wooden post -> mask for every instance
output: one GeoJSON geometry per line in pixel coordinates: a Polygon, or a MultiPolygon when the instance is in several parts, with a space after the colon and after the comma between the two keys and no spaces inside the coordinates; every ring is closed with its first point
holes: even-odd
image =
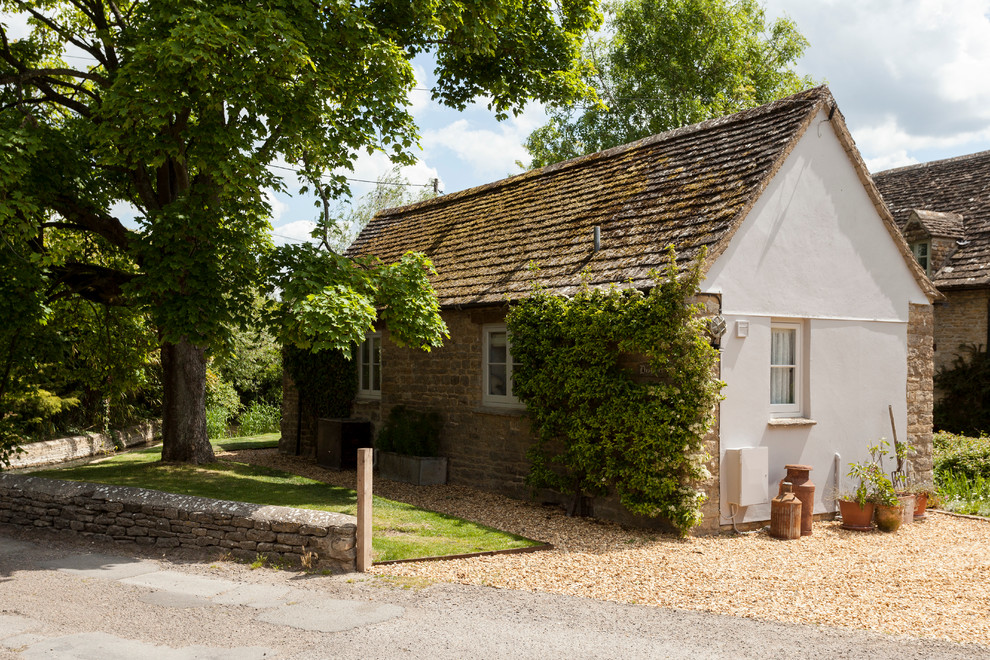
{"type": "Polygon", "coordinates": [[[357,530],[356,547],[357,555],[356,560],[358,572],[366,572],[372,567],[372,483],[373,449],[369,448],[359,448],[357,459],[357,530]]]}

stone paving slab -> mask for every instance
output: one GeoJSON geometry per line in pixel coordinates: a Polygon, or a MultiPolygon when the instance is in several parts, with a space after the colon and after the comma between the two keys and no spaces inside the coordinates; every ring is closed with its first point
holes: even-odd
{"type": "Polygon", "coordinates": [[[239,647],[226,649],[192,646],[176,649],[118,637],[105,633],[96,632],[77,634],[50,638],[31,645],[21,653],[22,660],[48,660],[72,658],[74,660],[134,660],[138,658],[153,658],[157,660],[260,660],[274,657],[274,650],[258,647],[239,647]]]}
{"type": "Polygon", "coordinates": [[[210,606],[214,604],[212,600],[198,596],[168,591],[153,591],[139,596],[138,600],[155,606],[184,609],[210,606]]]}
{"type": "Polygon", "coordinates": [[[325,632],[339,632],[367,625],[378,623],[401,616],[405,610],[400,606],[382,603],[329,599],[319,599],[263,611],[255,618],[269,623],[307,630],[325,632]]]}
{"type": "Polygon", "coordinates": [[[282,606],[288,604],[292,601],[299,600],[305,595],[301,592],[286,587],[270,585],[258,585],[244,584],[232,590],[219,594],[211,599],[213,603],[225,605],[242,605],[261,609],[282,606]]]}
{"type": "Polygon", "coordinates": [[[237,588],[239,583],[217,578],[212,578],[186,574],[176,571],[165,570],[128,577],[118,580],[119,582],[136,586],[141,586],[181,594],[208,598],[237,588]]]}
{"type": "Polygon", "coordinates": [[[4,639],[43,627],[42,622],[36,620],[25,616],[14,614],[0,614],[0,639],[4,639]]]}
{"type": "Polygon", "coordinates": [[[93,554],[73,555],[39,563],[40,568],[54,569],[81,577],[87,577],[114,580],[119,580],[159,571],[160,567],[156,562],[117,556],[93,553],[93,554]]]}

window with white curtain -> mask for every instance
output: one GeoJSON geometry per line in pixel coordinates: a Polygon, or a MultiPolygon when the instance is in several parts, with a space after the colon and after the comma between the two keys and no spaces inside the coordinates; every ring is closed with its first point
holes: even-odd
{"type": "Polygon", "coordinates": [[[358,348],[358,396],[362,398],[380,398],[381,394],[381,333],[370,333],[358,348]]]}
{"type": "Polygon", "coordinates": [[[782,323],[774,322],[771,326],[770,393],[770,410],[773,415],[781,417],[791,417],[798,416],[802,413],[801,370],[802,338],[802,326],[797,323],[782,323]]]}

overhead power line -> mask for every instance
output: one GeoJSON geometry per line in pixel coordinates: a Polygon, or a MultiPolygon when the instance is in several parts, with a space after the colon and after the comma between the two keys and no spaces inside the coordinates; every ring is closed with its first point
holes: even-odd
{"type": "MultiPolygon", "coordinates": [[[[424,184],[416,184],[405,182],[399,182],[363,179],[351,177],[342,177],[348,181],[382,185],[387,185],[422,188],[433,187],[435,192],[439,193],[438,188],[439,180],[435,178],[424,184]]],[[[270,165],[271,168],[298,173],[300,173],[300,170],[293,168],[275,165],[270,165]]],[[[331,175],[321,175],[321,178],[327,179],[332,178],[331,175]]]]}

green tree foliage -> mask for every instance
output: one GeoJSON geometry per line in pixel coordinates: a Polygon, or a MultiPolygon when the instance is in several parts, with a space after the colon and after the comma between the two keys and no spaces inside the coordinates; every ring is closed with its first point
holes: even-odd
{"type": "Polygon", "coordinates": [[[627,143],[654,134],[760,105],[812,86],[812,79],[799,77],[791,68],[808,44],[792,21],[783,18],[768,24],[758,0],[616,0],[606,5],[607,28],[584,45],[586,56],[595,66],[586,75],[586,82],[595,89],[601,103],[590,107],[555,105],[548,108],[549,122],[532,133],[525,143],[534,168],[627,143]]]}
{"type": "Polygon", "coordinates": [[[707,341],[697,305],[688,304],[700,281],[700,260],[688,272],[679,272],[672,249],[666,273],[655,273],[655,286],[646,294],[634,289],[584,289],[570,299],[539,290],[512,308],[507,318],[514,360],[520,362],[514,371],[514,392],[525,402],[537,440],[528,454],[532,463],[529,481],[535,487],[548,487],[580,497],[584,493],[599,495],[614,489],[624,507],[633,513],[664,518],[683,534],[700,522],[704,494],[697,482],[708,477],[704,439],[712,425],[714,408],[724,384],[714,377],[717,353],[707,341]],[[654,377],[640,383],[622,365],[622,354],[642,356],[654,377]]]}
{"type": "Polygon", "coordinates": [[[382,308],[400,341],[423,347],[435,346],[444,335],[426,279],[429,263],[413,255],[396,264],[344,262],[333,252],[303,247],[272,256],[267,189],[282,190],[286,184],[267,167],[279,158],[299,168],[301,189],[314,188],[327,201],[347,191],[344,175],[360,151],[383,150],[397,163],[412,163],[417,134],[406,95],[415,82],[411,58],[430,51],[437,61],[435,99],[458,109],[482,95],[500,118],[534,98],[565,101],[585,93],[578,56],[582,34],[600,23],[594,1],[513,3],[506,0],[461,3],[295,0],[254,3],[213,0],[0,0],[0,11],[29,20],[31,35],[15,40],[0,23],[0,230],[30,248],[33,271],[49,294],[75,295],[103,305],[129,306],[147,313],[162,344],[164,461],[212,461],[205,420],[206,351],[226,341],[231,328],[249,324],[254,292],[280,290],[288,295],[265,317],[278,325],[277,337],[310,348],[343,347],[360,338],[382,308]],[[96,249],[77,258],[46,262],[54,230],[85,236],[96,249]],[[117,211],[123,204],[135,209],[137,230],[124,225],[117,211]]]}

